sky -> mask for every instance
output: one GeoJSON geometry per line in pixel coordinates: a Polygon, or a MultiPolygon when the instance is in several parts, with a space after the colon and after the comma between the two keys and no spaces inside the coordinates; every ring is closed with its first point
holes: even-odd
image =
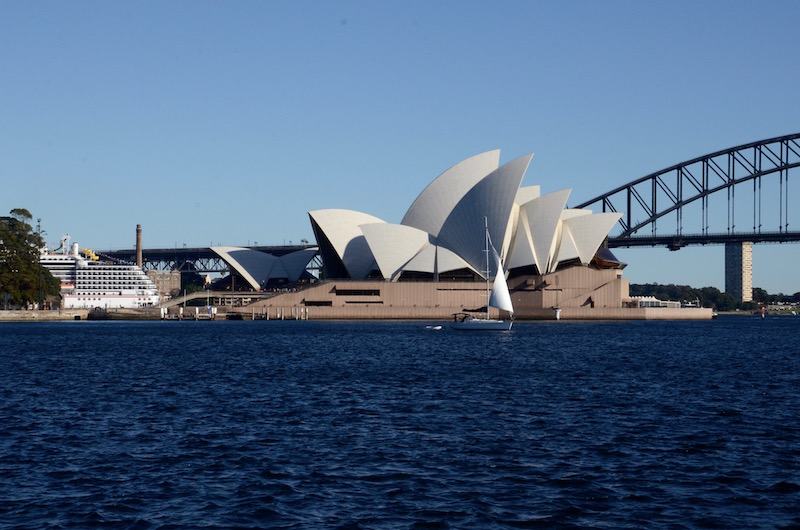
{"type": "MultiPolygon", "coordinates": [[[[535,153],[522,185],[540,185],[543,193],[572,188],[568,205],[585,201],[645,175],[704,154],[771,137],[800,132],[800,56],[797,52],[800,2],[793,1],[449,1],[87,1],[0,1],[0,215],[24,207],[40,220],[48,242],[57,243],[62,234],[94,250],[134,248],[136,224],[142,224],[144,248],[222,245],[276,245],[315,241],[307,212],[328,207],[358,210],[397,224],[422,190],[442,172],[467,157],[501,148],[501,164],[531,152],[535,153]]],[[[724,247],[710,246],[681,249],[615,249],[615,254],[628,264],[623,276],[633,283],[670,283],[724,289],[724,247]]],[[[800,244],[754,245],[754,285],[775,294],[800,292],[800,244]]]]}

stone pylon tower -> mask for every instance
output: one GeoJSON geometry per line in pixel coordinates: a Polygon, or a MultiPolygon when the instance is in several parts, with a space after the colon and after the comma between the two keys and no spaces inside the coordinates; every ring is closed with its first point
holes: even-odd
{"type": "Polygon", "coordinates": [[[740,243],[725,243],[725,292],[731,294],[738,300],[742,302],[748,302],[753,300],[752,272],[752,242],[744,242],[740,243]]]}

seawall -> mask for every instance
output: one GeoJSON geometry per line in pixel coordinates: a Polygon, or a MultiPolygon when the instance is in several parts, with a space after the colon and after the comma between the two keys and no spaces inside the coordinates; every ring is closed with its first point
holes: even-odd
{"type": "Polygon", "coordinates": [[[88,319],[89,309],[71,309],[69,310],[4,310],[0,311],[0,322],[20,322],[43,321],[63,321],[84,320],[88,319]]]}

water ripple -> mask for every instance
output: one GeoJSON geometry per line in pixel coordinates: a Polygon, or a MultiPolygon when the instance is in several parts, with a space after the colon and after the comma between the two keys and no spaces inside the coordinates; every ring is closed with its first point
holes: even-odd
{"type": "Polygon", "coordinates": [[[800,484],[799,355],[793,347],[798,320],[738,318],[704,322],[519,323],[511,334],[476,336],[451,332],[425,333],[423,323],[243,322],[7,324],[0,332],[0,526],[19,528],[96,527],[157,529],[180,528],[611,528],[788,527],[799,526],[800,484]]]}

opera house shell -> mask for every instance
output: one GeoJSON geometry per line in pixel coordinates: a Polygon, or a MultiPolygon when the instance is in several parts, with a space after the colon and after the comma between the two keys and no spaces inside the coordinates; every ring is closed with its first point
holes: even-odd
{"type": "Polygon", "coordinates": [[[630,312],[627,280],[622,280],[623,265],[603,245],[609,232],[621,217],[621,213],[601,213],[566,208],[570,189],[541,194],[539,186],[521,186],[533,154],[524,155],[500,166],[500,150],[493,150],[468,158],[440,174],[418,196],[399,223],[391,223],[367,213],[341,209],[324,209],[308,212],[323,264],[320,284],[295,294],[294,298],[264,302],[266,307],[282,304],[303,308],[320,318],[448,318],[457,312],[478,310],[486,305],[485,278],[493,278],[498,271],[488,270],[485,248],[486,229],[503,262],[503,273],[511,291],[516,319],[553,318],[555,308],[565,318],[640,318],[630,312]]]}

